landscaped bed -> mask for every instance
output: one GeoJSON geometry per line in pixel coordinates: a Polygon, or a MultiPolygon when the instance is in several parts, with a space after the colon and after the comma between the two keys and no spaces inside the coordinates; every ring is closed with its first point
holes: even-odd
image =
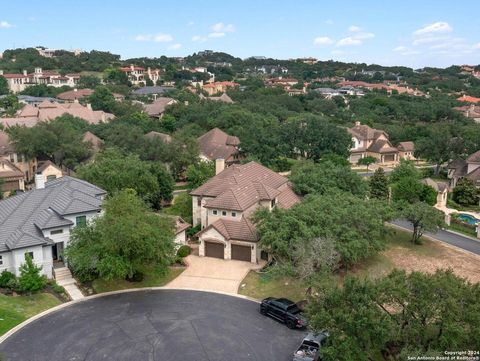
{"type": "Polygon", "coordinates": [[[143,270],[144,279],[138,282],[133,282],[122,279],[107,280],[105,279],[97,279],[92,282],[91,287],[94,293],[100,293],[112,291],[146,287],[160,287],[165,285],[182,273],[185,268],[183,267],[170,267],[166,273],[162,273],[155,270],[154,267],[146,266],[143,270]]]}

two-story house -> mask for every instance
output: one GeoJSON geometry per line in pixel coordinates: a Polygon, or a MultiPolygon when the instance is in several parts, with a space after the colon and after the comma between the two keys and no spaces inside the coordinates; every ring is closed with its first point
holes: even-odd
{"type": "Polygon", "coordinates": [[[193,225],[201,225],[202,230],[197,234],[200,241],[199,255],[224,259],[240,260],[255,263],[262,259],[266,259],[267,255],[257,246],[258,238],[254,225],[250,220],[251,215],[261,206],[270,210],[276,207],[283,208],[289,208],[300,201],[299,197],[295,194],[288,179],[269,169],[253,161],[242,165],[235,164],[227,168],[224,168],[225,163],[223,159],[216,159],[216,175],[200,187],[192,191],[193,225]]]}
{"type": "Polygon", "coordinates": [[[386,132],[382,130],[372,128],[357,121],[354,127],[346,129],[352,137],[352,146],[350,150],[350,154],[349,161],[354,164],[358,163],[359,160],[368,156],[375,157],[380,164],[396,164],[402,159],[414,159],[414,142],[404,142],[400,143],[398,148],[392,145],[386,132]]]}
{"type": "Polygon", "coordinates": [[[36,179],[36,188],[32,190],[0,201],[0,272],[7,270],[19,274],[19,268],[24,261],[27,253],[33,258],[34,263],[42,267],[42,273],[51,279],[53,272],[54,262],[63,263],[63,252],[70,240],[70,233],[73,227],[84,225],[101,213],[101,204],[107,192],[85,181],[66,176],[44,183],[42,175],[36,179]]]}
{"type": "Polygon", "coordinates": [[[461,178],[465,178],[469,179],[478,187],[480,187],[480,150],[470,155],[466,160],[461,159],[457,159],[449,163],[447,167],[448,171],[447,175],[450,180],[450,188],[453,189],[461,178]]]}

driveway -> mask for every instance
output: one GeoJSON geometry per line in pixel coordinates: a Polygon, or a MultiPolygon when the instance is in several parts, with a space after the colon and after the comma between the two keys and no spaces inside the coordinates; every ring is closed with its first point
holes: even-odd
{"type": "Polygon", "coordinates": [[[195,255],[191,255],[186,258],[188,266],[182,274],[165,286],[168,288],[192,289],[217,291],[234,294],[238,293],[238,289],[241,282],[251,269],[260,267],[248,262],[232,260],[226,260],[208,257],[200,257],[195,255]]]}
{"type": "Polygon", "coordinates": [[[306,332],[289,329],[284,325],[259,314],[259,303],[236,297],[205,292],[181,290],[155,290],[130,292],[105,296],[79,302],[51,313],[34,321],[7,338],[0,346],[0,356],[7,361],[134,361],[175,361],[182,360],[205,361],[291,361],[293,352],[306,332]]]}

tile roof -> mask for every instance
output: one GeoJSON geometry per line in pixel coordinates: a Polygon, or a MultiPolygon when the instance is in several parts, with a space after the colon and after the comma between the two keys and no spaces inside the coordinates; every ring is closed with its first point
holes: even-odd
{"type": "Polygon", "coordinates": [[[99,149],[104,143],[104,141],[90,131],[88,131],[84,133],[83,138],[83,142],[90,142],[92,145],[94,149],[99,149]]]}
{"type": "Polygon", "coordinates": [[[63,92],[57,95],[58,99],[71,101],[83,98],[83,97],[87,97],[93,94],[95,90],[89,89],[75,89],[69,91],[63,92]]]}
{"type": "Polygon", "coordinates": [[[176,216],[175,219],[175,234],[178,234],[182,232],[191,227],[191,225],[181,218],[182,217],[176,216]]]}
{"type": "Polygon", "coordinates": [[[204,134],[197,139],[199,144],[200,152],[202,155],[211,160],[222,158],[226,160],[234,154],[238,152],[237,146],[241,143],[238,137],[229,135],[218,128],[213,128],[208,132],[204,134]]]}
{"type": "Polygon", "coordinates": [[[146,112],[149,116],[158,116],[164,113],[166,109],[167,106],[176,103],[176,102],[173,98],[165,97],[161,97],[156,99],[153,103],[144,105],[144,108],[146,112]]]}
{"type": "Polygon", "coordinates": [[[457,98],[458,101],[465,102],[476,103],[480,102],[480,98],[475,97],[466,95],[462,95],[464,96],[457,98]]]}
{"type": "Polygon", "coordinates": [[[466,160],[467,163],[480,163],[480,150],[470,155],[466,160]]]}
{"type": "Polygon", "coordinates": [[[476,187],[480,186],[480,167],[478,167],[471,172],[464,176],[469,179],[473,182],[476,187]]]}
{"type": "Polygon", "coordinates": [[[45,245],[51,242],[43,236],[41,229],[66,225],[70,225],[69,221],[64,218],[65,215],[100,210],[102,202],[100,197],[106,194],[105,191],[85,181],[66,176],[46,183],[45,188],[32,190],[0,201],[0,251],[4,251],[37,245],[45,245]]]}
{"type": "Polygon", "coordinates": [[[350,128],[347,129],[348,132],[353,135],[362,140],[372,140],[376,139],[382,135],[382,134],[388,137],[388,134],[382,130],[377,130],[379,129],[372,128],[367,125],[356,123],[354,127],[350,128]]]}
{"type": "Polygon", "coordinates": [[[226,240],[236,240],[253,242],[257,242],[259,240],[254,225],[247,219],[243,218],[239,221],[235,221],[231,220],[220,219],[216,221],[203,230],[197,235],[199,235],[209,229],[212,228],[216,229],[226,240]]]}
{"type": "Polygon", "coordinates": [[[171,135],[164,133],[153,131],[150,132],[144,135],[147,139],[153,139],[160,138],[163,142],[168,143],[169,143],[173,140],[172,139],[171,135]]]}
{"type": "Polygon", "coordinates": [[[406,152],[414,151],[414,142],[410,141],[405,141],[407,142],[400,142],[397,147],[398,149],[398,150],[406,152]]]}

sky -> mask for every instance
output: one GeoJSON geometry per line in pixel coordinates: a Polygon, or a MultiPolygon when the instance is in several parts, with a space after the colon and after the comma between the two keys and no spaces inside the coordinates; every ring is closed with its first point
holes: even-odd
{"type": "Polygon", "coordinates": [[[311,56],[323,60],[373,63],[384,65],[403,65],[415,68],[426,66],[445,67],[454,64],[480,64],[480,22],[476,19],[480,11],[480,0],[466,0],[459,2],[448,0],[345,0],[341,1],[311,0],[221,0],[185,0],[181,1],[113,0],[52,1],[0,0],[0,51],[16,47],[44,46],[56,49],[106,50],[121,55],[123,59],[134,57],[185,56],[204,49],[226,52],[238,57],[261,56],[283,59],[311,56]]]}

